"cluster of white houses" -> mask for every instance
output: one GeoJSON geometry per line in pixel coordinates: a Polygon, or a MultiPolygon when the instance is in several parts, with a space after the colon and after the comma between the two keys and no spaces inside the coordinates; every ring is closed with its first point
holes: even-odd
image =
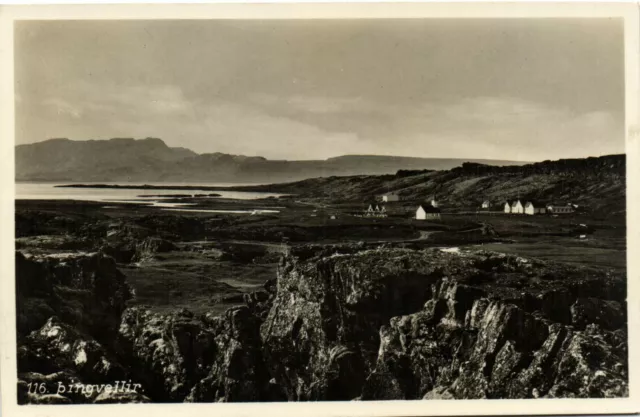
{"type": "MultiPolygon", "coordinates": [[[[502,211],[507,214],[523,214],[527,215],[548,214],[552,215],[561,214],[570,214],[575,212],[578,206],[572,203],[562,204],[544,203],[533,200],[524,200],[517,199],[503,203],[502,210],[499,209],[500,205],[494,205],[489,199],[482,202],[481,209],[489,211],[494,207],[494,211],[502,211]]],[[[434,196],[429,203],[423,204],[419,204],[416,210],[415,219],[419,220],[440,219],[442,214],[438,204],[434,196]]],[[[365,212],[365,217],[386,217],[387,213],[384,207],[377,204],[371,204],[365,212]]],[[[400,201],[401,197],[396,193],[388,193],[381,196],[382,203],[400,201]]]]}
{"type": "MultiPolygon", "coordinates": [[[[567,214],[574,213],[578,206],[570,203],[565,205],[559,204],[547,204],[535,201],[528,201],[523,205],[520,199],[505,202],[503,208],[504,213],[511,214],[524,214],[528,215],[543,214],[567,214]]],[[[492,203],[486,199],[481,206],[482,209],[491,209],[492,203]]]]}
{"type": "Polygon", "coordinates": [[[382,218],[387,217],[387,213],[385,207],[386,206],[381,206],[377,204],[370,204],[364,213],[364,217],[371,217],[382,218]]]}

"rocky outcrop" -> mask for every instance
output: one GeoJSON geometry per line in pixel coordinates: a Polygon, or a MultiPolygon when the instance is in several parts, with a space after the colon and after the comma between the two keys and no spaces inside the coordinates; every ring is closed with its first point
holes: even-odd
{"type": "Polygon", "coordinates": [[[351,399],[359,395],[379,346],[378,329],[392,317],[415,311],[431,296],[431,285],[443,277],[443,267],[416,253],[412,258],[392,256],[372,256],[370,251],[349,255],[337,255],[315,258],[299,263],[294,259],[282,266],[278,279],[277,298],[261,330],[268,364],[277,381],[281,381],[289,400],[351,399]]]}
{"type": "MultiPolygon", "coordinates": [[[[604,271],[480,251],[380,247],[373,249],[365,245],[295,247],[280,261],[277,279],[266,282],[262,290],[242,295],[243,304],[220,315],[194,314],[186,310],[157,314],[141,306],[125,309],[124,301],[132,294],[113,260],[99,253],[50,256],[17,255],[20,401],[24,403],[213,402],[420,399],[616,397],[628,396],[626,293],[625,278],[604,271]],[[127,379],[140,383],[145,389],[132,392],[103,389],[106,382],[127,379]],[[99,392],[61,392],[54,390],[56,380],[68,385],[103,384],[99,392]],[[42,393],[24,388],[35,383],[46,386],[42,393]]],[[[163,244],[148,240],[143,249],[152,254],[163,244]]]]}
{"type": "Polygon", "coordinates": [[[272,400],[278,390],[269,384],[270,379],[262,356],[260,335],[259,331],[261,320],[252,314],[249,308],[245,306],[229,309],[222,317],[204,317],[214,336],[213,361],[207,375],[194,385],[186,399],[189,402],[234,402],[267,401],[272,400]]]}
{"type": "Polygon", "coordinates": [[[280,397],[277,388],[270,383],[270,378],[263,360],[260,324],[271,306],[273,285],[266,283],[265,290],[244,295],[246,305],[232,308],[219,317],[208,314],[197,316],[185,310],[169,314],[155,314],[142,307],[134,307],[127,310],[123,316],[119,334],[121,349],[129,354],[129,362],[135,365],[138,379],[142,378],[154,398],[162,398],[169,401],[206,402],[233,401],[268,401],[280,397]]]}
{"type": "Polygon", "coordinates": [[[165,398],[170,401],[181,401],[187,394],[191,385],[206,375],[205,369],[209,367],[213,359],[211,352],[214,335],[205,329],[201,321],[195,318],[192,313],[185,311],[170,315],[154,314],[144,308],[134,307],[125,311],[119,331],[119,339],[123,351],[130,355],[129,362],[136,365],[138,376],[144,377],[144,385],[152,389],[152,395],[165,398]]]}
{"type": "Polygon", "coordinates": [[[68,235],[37,235],[39,236],[18,237],[15,241],[16,249],[27,249],[32,252],[36,251],[40,251],[44,253],[48,251],[66,251],[81,250],[91,246],[90,240],[85,238],[68,235]]]}
{"type": "Polygon", "coordinates": [[[126,301],[132,297],[132,290],[126,282],[125,276],[117,269],[115,261],[101,253],[60,253],[53,255],[33,255],[29,253],[16,252],[16,270],[17,326],[19,337],[39,328],[54,314],[63,321],[99,338],[115,333],[119,325],[121,313],[125,308],[126,301]]]}
{"type": "Polygon", "coordinates": [[[100,250],[112,257],[119,263],[141,262],[152,259],[158,253],[162,253],[172,251],[178,249],[175,244],[168,240],[148,235],[151,233],[148,229],[129,224],[116,224],[109,227],[106,234],[106,238],[102,239],[100,250]]]}
{"type": "Polygon", "coordinates": [[[121,365],[110,348],[110,342],[117,331],[126,302],[132,295],[132,291],[126,282],[125,276],[117,269],[115,261],[101,253],[61,253],[50,255],[16,252],[16,307],[18,348],[19,398],[20,403],[84,403],[93,401],[99,393],[68,390],[60,390],[59,384],[65,387],[123,380],[129,375],[126,366],[121,365]]]}
{"type": "Polygon", "coordinates": [[[138,262],[146,260],[153,258],[155,254],[169,252],[177,249],[177,247],[170,241],[154,237],[149,237],[136,244],[135,250],[135,254],[133,257],[133,261],[138,261],[138,262]]]}
{"type": "Polygon", "coordinates": [[[268,317],[261,329],[266,360],[270,370],[291,400],[466,398],[603,397],[627,395],[626,344],[625,311],[624,279],[593,271],[490,253],[447,253],[437,250],[420,251],[389,249],[329,255],[302,260],[290,259],[282,268],[278,282],[278,293],[268,317]]]}
{"type": "Polygon", "coordinates": [[[77,375],[86,381],[92,382],[107,380],[121,380],[127,378],[127,372],[103,346],[90,337],[79,332],[71,326],[62,322],[55,316],[48,320],[42,328],[31,333],[26,337],[26,342],[19,350],[19,359],[23,369],[29,371],[33,369],[52,373],[62,370],[77,375]]]}

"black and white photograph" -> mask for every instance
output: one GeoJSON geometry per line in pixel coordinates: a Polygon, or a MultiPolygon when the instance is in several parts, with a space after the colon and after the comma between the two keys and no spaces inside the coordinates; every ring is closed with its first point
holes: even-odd
{"type": "Polygon", "coordinates": [[[14,290],[2,295],[11,305],[13,369],[3,365],[3,392],[10,383],[12,398],[2,398],[34,412],[44,406],[114,404],[347,402],[351,404],[410,402],[426,415],[439,400],[527,400],[532,407],[551,399],[607,399],[624,401],[631,399],[630,315],[637,317],[637,295],[630,299],[629,236],[632,229],[628,185],[629,83],[627,38],[630,20],[617,16],[500,17],[268,18],[173,18],[18,19],[11,21],[13,55],[12,72],[13,137],[3,138],[12,154],[12,218],[3,219],[4,255],[15,267],[2,277],[14,290]]]}

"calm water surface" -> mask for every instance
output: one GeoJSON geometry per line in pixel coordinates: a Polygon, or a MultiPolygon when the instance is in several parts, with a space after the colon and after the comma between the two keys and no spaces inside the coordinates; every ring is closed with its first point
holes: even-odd
{"type": "MultiPolygon", "coordinates": [[[[278,197],[283,194],[260,192],[220,191],[189,189],[185,190],[175,189],[170,190],[152,189],[138,189],[80,188],[60,188],[55,186],[65,184],[51,183],[16,183],[16,200],[71,200],[105,202],[124,202],[144,204],[152,204],[153,206],[170,208],[179,207],[188,207],[190,203],[180,203],[166,202],[162,200],[172,197],[143,197],[149,195],[202,194],[217,193],[222,198],[248,200],[271,197],[278,197]]],[[[211,183],[183,184],[179,183],[144,183],[148,185],[194,186],[213,187],[236,186],[240,184],[211,183]]],[[[125,185],[121,183],[103,183],[99,184],[125,185]]],[[[144,185],[142,184],[125,184],[129,185],[144,185]]],[[[220,210],[216,212],[225,212],[225,210],[220,210]]]]}

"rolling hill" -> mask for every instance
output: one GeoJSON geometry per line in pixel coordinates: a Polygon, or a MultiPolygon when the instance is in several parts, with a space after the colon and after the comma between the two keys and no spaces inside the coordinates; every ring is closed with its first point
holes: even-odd
{"type": "Polygon", "coordinates": [[[292,183],[250,187],[235,187],[240,190],[267,191],[293,194],[298,198],[322,199],[327,201],[362,202],[370,201],[387,192],[397,192],[406,204],[421,203],[435,197],[443,207],[451,209],[478,208],[484,199],[500,205],[505,201],[519,198],[523,200],[538,200],[557,203],[569,202],[587,207],[591,211],[607,214],[623,214],[626,209],[626,155],[609,155],[582,159],[564,159],[517,166],[492,166],[475,163],[464,163],[458,167],[446,170],[423,170],[419,171],[401,170],[393,175],[336,177],[315,178],[292,183]]]}

